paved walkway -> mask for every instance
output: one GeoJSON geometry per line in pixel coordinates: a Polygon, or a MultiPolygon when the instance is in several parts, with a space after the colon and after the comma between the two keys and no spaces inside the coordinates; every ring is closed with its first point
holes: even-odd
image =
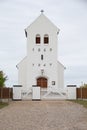
{"type": "Polygon", "coordinates": [[[87,130],[87,109],[82,107],[83,106],[67,101],[14,101],[16,102],[11,102],[10,105],[2,109],[0,109],[0,130],[87,130]]]}

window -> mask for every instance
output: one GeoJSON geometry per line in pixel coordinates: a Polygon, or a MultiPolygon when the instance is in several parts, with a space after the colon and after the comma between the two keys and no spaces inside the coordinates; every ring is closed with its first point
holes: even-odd
{"type": "Polygon", "coordinates": [[[40,44],[40,41],[41,39],[39,34],[37,34],[36,37],[36,44],[40,44]]]}
{"type": "Polygon", "coordinates": [[[48,44],[49,42],[49,38],[48,34],[45,34],[44,37],[44,44],[48,44]]]}
{"type": "Polygon", "coordinates": [[[55,85],[55,81],[52,81],[52,85],[55,85]]]}
{"type": "Polygon", "coordinates": [[[43,60],[43,55],[41,55],[41,60],[43,60]]]}

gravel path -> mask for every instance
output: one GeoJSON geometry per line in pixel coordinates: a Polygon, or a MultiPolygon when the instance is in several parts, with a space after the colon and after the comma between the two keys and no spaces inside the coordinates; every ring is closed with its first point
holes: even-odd
{"type": "Polygon", "coordinates": [[[82,107],[82,106],[75,103],[74,103],[67,101],[13,101],[15,102],[11,102],[10,105],[2,109],[0,109],[0,130],[87,130],[87,109],[82,107]]]}

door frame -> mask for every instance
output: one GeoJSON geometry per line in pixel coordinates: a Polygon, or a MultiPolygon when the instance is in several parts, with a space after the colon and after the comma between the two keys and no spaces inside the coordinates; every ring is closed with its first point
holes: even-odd
{"type": "Polygon", "coordinates": [[[46,79],[47,81],[47,87],[43,87],[39,86],[42,88],[47,88],[48,86],[48,78],[45,76],[38,76],[36,79],[36,86],[37,84],[37,80],[40,78],[46,79]]]}

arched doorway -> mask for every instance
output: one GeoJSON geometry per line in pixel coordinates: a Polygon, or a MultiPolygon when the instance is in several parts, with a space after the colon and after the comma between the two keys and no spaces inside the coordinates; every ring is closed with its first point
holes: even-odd
{"type": "Polygon", "coordinates": [[[38,79],[37,77],[37,86],[40,86],[42,88],[47,88],[47,78],[43,77],[39,77],[38,79]]]}

